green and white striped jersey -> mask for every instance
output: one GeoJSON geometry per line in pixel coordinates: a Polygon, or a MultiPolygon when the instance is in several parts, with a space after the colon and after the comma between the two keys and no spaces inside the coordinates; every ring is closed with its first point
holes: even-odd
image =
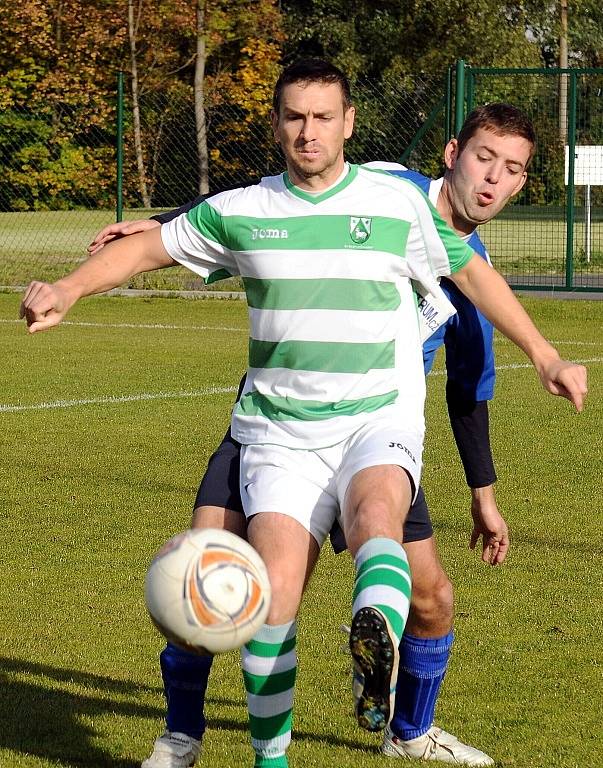
{"type": "Polygon", "coordinates": [[[462,268],[472,256],[472,250],[449,229],[420,190],[411,182],[353,164],[341,182],[320,195],[312,195],[292,185],[287,174],[264,178],[259,184],[220,193],[162,227],[162,240],[170,256],[210,282],[231,275],[242,275],[247,296],[250,324],[249,365],[245,389],[233,412],[232,434],[240,443],[272,443],[297,448],[320,448],[342,441],[386,408],[391,417],[422,431],[425,387],[417,310],[411,279],[436,292],[437,278],[462,268]]]}

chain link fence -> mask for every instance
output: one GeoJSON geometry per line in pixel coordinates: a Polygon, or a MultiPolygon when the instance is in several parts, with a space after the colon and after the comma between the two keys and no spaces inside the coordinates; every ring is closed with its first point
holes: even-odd
{"type": "Polygon", "coordinates": [[[491,101],[509,101],[525,111],[534,123],[538,144],[524,190],[491,223],[479,228],[498,268],[515,287],[584,290],[603,290],[603,70],[504,70],[467,68],[467,108],[491,101]]]}
{"type": "MultiPolygon", "coordinates": [[[[32,113],[26,108],[8,110],[0,120],[0,163],[3,170],[0,185],[0,286],[20,286],[32,279],[55,280],[86,258],[86,247],[100,228],[116,220],[116,207],[126,220],[140,218],[181,205],[199,195],[199,174],[192,95],[179,92],[146,95],[140,103],[143,174],[138,169],[132,105],[127,98],[123,111],[123,162],[118,162],[115,117],[109,127],[90,125],[85,130],[78,128],[78,115],[50,109],[47,114],[32,113]],[[147,208],[144,204],[141,178],[145,179],[147,208]]],[[[406,81],[357,82],[354,89],[358,112],[356,132],[347,148],[347,158],[355,163],[378,159],[398,160],[443,97],[442,81],[414,79],[406,81]]],[[[263,114],[250,114],[234,104],[221,103],[206,109],[210,192],[248,182],[283,170],[283,160],[272,138],[268,104],[263,114]]],[[[440,156],[444,140],[443,118],[438,106],[438,116],[408,161],[436,175],[441,170],[440,156]]],[[[128,287],[191,290],[203,289],[203,282],[182,267],[136,277],[128,287]]],[[[232,288],[231,280],[213,287],[232,288]]]]}
{"type": "MultiPolygon", "coordinates": [[[[192,94],[180,90],[147,95],[140,100],[142,173],[137,158],[132,106],[126,98],[123,110],[123,159],[117,151],[115,108],[106,120],[91,120],[73,108],[31,112],[25,107],[6,109],[0,119],[0,286],[20,286],[32,279],[55,280],[86,258],[86,246],[100,228],[116,220],[116,212],[131,220],[176,207],[199,195],[199,166],[192,94]]],[[[585,148],[603,146],[603,70],[575,71],[566,79],[565,102],[560,98],[563,75],[552,71],[466,69],[466,107],[500,99],[520,106],[534,120],[539,144],[527,185],[515,201],[481,231],[497,267],[517,286],[603,290],[603,189],[595,184],[566,184],[566,145],[570,146],[569,164],[574,164],[574,177],[582,160],[571,157],[585,148]]],[[[432,177],[442,173],[442,149],[451,132],[452,108],[450,90],[441,78],[414,78],[356,82],[353,89],[357,112],[356,130],[345,151],[350,161],[397,160],[432,177]]],[[[209,188],[213,192],[283,170],[282,156],[272,140],[268,104],[263,112],[250,112],[227,102],[223,97],[206,108],[209,188]]],[[[203,290],[202,282],[183,267],[136,277],[128,287],[162,289],[203,290]]],[[[211,288],[238,288],[237,282],[226,281],[211,288]]],[[[597,153],[589,161],[597,166],[597,153]]]]}

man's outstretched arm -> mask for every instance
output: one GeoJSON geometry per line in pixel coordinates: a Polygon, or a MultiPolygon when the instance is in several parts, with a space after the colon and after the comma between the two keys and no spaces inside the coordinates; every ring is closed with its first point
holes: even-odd
{"type": "Polygon", "coordinates": [[[585,397],[587,393],[587,376],[585,367],[561,359],[555,348],[541,335],[500,274],[490,267],[479,256],[475,256],[460,270],[450,277],[459,288],[499,330],[525,352],[536,368],[542,384],[550,393],[564,397],[571,401],[578,411],[582,410],[585,397]]]}
{"type": "Polygon", "coordinates": [[[25,318],[30,333],[44,330],[59,324],[69,309],[79,299],[85,296],[104,292],[123,284],[133,276],[142,272],[150,271],[174,265],[174,261],[165,250],[160,233],[160,226],[150,230],[109,244],[84,262],[68,275],[52,284],[34,281],[27,288],[20,306],[20,317],[25,318]]]}

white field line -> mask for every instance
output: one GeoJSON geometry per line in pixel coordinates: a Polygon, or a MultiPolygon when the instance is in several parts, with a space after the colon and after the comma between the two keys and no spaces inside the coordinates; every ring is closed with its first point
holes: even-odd
{"type": "MultiPolygon", "coordinates": [[[[555,346],[565,345],[578,346],[593,346],[595,347],[600,346],[601,342],[589,341],[567,340],[549,340],[549,343],[555,346]]],[[[514,344],[511,340],[499,334],[498,333],[495,339],[495,344],[514,344]]]]}
{"type": "MultiPolygon", "coordinates": [[[[102,328],[113,328],[163,330],[208,331],[247,332],[248,328],[241,328],[222,326],[188,326],[172,324],[153,324],[119,323],[85,322],[64,321],[60,325],[67,326],[102,328]]],[[[601,342],[572,340],[553,340],[549,342],[555,346],[563,345],[578,346],[599,346],[601,342]]],[[[25,322],[20,319],[0,319],[0,324],[21,324],[25,322]]],[[[495,344],[513,344],[510,340],[499,334],[495,339],[495,344]]]]}
{"type": "MultiPolygon", "coordinates": [[[[184,326],[169,324],[151,324],[117,323],[85,322],[64,321],[60,325],[67,326],[102,328],[146,329],[153,330],[173,330],[196,331],[215,331],[238,332],[247,332],[247,328],[242,328],[219,326],[184,326]]],[[[23,320],[13,319],[0,319],[0,323],[9,324],[24,324],[23,320]]]]}
{"type": "MultiPolygon", "coordinates": [[[[157,400],[202,397],[236,392],[238,387],[222,387],[210,386],[199,390],[149,393],[120,396],[110,396],[69,400],[50,401],[25,405],[15,404],[0,404],[0,414],[37,410],[46,410],[76,407],[90,405],[115,404],[157,400]]],[[[519,363],[496,366],[496,371],[527,369],[533,366],[529,363],[519,363]]],[[[590,358],[572,361],[581,364],[603,362],[603,358],[590,358]]],[[[446,375],[444,370],[430,372],[431,376],[446,375]]]]}
{"type": "Polygon", "coordinates": [[[210,386],[199,390],[149,393],[143,393],[131,395],[65,400],[50,401],[26,405],[20,405],[0,404],[0,414],[4,413],[37,410],[46,410],[62,408],[69,408],[87,405],[114,404],[167,399],[177,399],[210,396],[218,394],[233,393],[237,391],[237,386],[223,387],[210,386]]]}
{"type": "MultiPolygon", "coordinates": [[[[514,364],[508,364],[495,366],[496,371],[514,370],[523,369],[528,369],[533,367],[531,363],[516,363],[514,364]]],[[[603,358],[596,357],[594,358],[580,359],[569,361],[578,364],[598,363],[603,362],[603,358]]],[[[441,376],[446,374],[445,370],[431,371],[429,376],[441,376]]]]}

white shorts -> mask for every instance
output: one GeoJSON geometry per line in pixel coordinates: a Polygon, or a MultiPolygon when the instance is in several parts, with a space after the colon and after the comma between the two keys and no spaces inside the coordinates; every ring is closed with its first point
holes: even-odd
{"type": "Polygon", "coordinates": [[[241,495],[246,518],[262,512],[278,512],[292,517],[308,530],[321,546],[336,519],[341,523],[341,511],[346,492],[352,478],[358,471],[372,466],[397,465],[407,470],[413,484],[413,496],[419,490],[423,440],[423,432],[400,429],[393,424],[391,419],[382,418],[371,422],[340,443],[327,448],[307,450],[268,444],[243,445],[241,449],[241,495]]]}

